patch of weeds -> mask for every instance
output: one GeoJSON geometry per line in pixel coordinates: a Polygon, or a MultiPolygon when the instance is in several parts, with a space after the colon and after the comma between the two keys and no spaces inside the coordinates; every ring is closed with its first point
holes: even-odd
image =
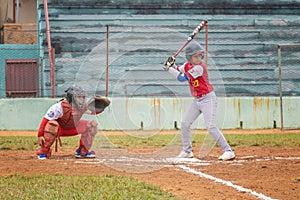
{"type": "Polygon", "coordinates": [[[11,148],[7,147],[1,147],[0,150],[13,150],[11,148]]]}

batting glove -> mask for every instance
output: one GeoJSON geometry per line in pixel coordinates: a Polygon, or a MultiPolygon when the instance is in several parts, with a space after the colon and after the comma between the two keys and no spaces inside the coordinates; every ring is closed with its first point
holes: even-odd
{"type": "Polygon", "coordinates": [[[173,56],[171,57],[169,57],[165,63],[163,67],[164,70],[166,71],[170,70],[168,69],[173,66],[175,62],[176,58],[173,56]]]}

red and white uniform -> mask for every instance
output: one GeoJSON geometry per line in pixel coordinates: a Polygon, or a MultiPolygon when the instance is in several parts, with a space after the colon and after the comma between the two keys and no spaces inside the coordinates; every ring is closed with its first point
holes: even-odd
{"type": "Polygon", "coordinates": [[[66,99],[55,104],[50,107],[45,115],[38,132],[38,137],[43,136],[44,134],[44,130],[47,122],[51,120],[55,120],[59,123],[60,127],[59,131],[58,136],[70,136],[77,135],[85,128],[88,121],[86,120],[80,120],[83,114],[92,114],[91,111],[87,110],[87,106],[85,104],[84,108],[80,109],[72,107],[68,101],[66,99]]]}
{"type": "MultiPolygon", "coordinates": [[[[193,152],[192,151],[191,135],[190,130],[192,123],[196,120],[199,115],[203,113],[205,124],[207,129],[210,134],[217,142],[221,147],[223,151],[231,151],[231,149],[225,138],[221,132],[216,125],[216,110],[217,102],[213,87],[209,81],[208,73],[207,68],[202,62],[196,65],[193,65],[189,62],[185,62],[182,66],[176,67],[177,71],[184,73],[187,77],[190,88],[191,93],[195,98],[190,105],[184,115],[181,123],[181,127],[183,147],[183,151],[187,153],[193,152]]],[[[171,71],[172,74],[176,74],[174,73],[171,71]]]]}
{"type": "Polygon", "coordinates": [[[37,154],[46,154],[49,158],[51,155],[51,150],[50,148],[54,141],[56,137],[58,138],[62,136],[74,136],[79,134],[81,135],[80,142],[78,149],[79,149],[84,153],[88,152],[92,145],[93,139],[97,132],[97,122],[93,120],[81,120],[83,114],[95,114],[88,110],[86,102],[82,109],[77,108],[73,106],[66,100],[63,100],[55,104],[50,107],[43,118],[38,131],[38,137],[45,137],[45,142],[37,152],[37,154]],[[58,129],[56,133],[49,134],[46,130],[48,125],[51,121],[56,121],[58,124],[58,129]]]}
{"type": "Polygon", "coordinates": [[[196,98],[200,98],[204,95],[208,94],[214,90],[213,86],[210,84],[208,74],[207,68],[202,62],[198,65],[193,65],[189,62],[185,62],[182,66],[177,66],[177,70],[187,75],[188,77],[188,81],[190,88],[191,94],[196,98]]]}

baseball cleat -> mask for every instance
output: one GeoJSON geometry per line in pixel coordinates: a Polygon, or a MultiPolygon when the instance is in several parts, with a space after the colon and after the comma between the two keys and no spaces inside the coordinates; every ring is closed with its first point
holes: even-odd
{"type": "Polygon", "coordinates": [[[180,151],[182,152],[175,158],[192,158],[194,156],[193,153],[193,152],[188,153],[184,151],[180,151]]]}
{"type": "Polygon", "coordinates": [[[75,157],[78,158],[95,158],[96,157],[95,153],[91,152],[87,152],[86,155],[82,155],[79,153],[80,154],[75,154],[75,157]]]}
{"type": "Polygon", "coordinates": [[[81,152],[81,149],[76,149],[75,153],[75,157],[79,156],[81,152]]]}
{"type": "Polygon", "coordinates": [[[233,151],[226,151],[217,159],[225,161],[228,160],[233,160],[235,157],[235,155],[233,151]]]}
{"type": "Polygon", "coordinates": [[[38,157],[39,160],[42,160],[47,159],[47,156],[44,154],[39,154],[38,157]]]}

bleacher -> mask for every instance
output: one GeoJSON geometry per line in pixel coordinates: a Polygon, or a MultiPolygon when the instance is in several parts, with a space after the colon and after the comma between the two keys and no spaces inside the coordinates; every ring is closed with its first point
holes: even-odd
{"type": "MultiPolygon", "coordinates": [[[[300,1],[294,1],[290,3],[283,1],[248,1],[244,4],[231,0],[216,1],[212,0],[200,5],[185,1],[170,1],[164,0],[143,1],[139,3],[124,0],[114,1],[97,1],[93,0],[77,1],[66,1],[48,0],[51,31],[51,40],[56,52],[56,71],[57,95],[63,95],[64,89],[75,82],[84,85],[101,94],[105,94],[106,42],[108,36],[109,46],[109,92],[111,96],[190,96],[187,84],[176,81],[172,76],[161,69],[162,63],[179,48],[187,37],[204,18],[208,20],[209,75],[218,95],[225,96],[279,96],[279,90],[277,55],[277,44],[300,43],[300,1]]],[[[286,49],[281,55],[289,58],[283,67],[284,93],[286,95],[299,95],[300,47],[286,49]]],[[[196,40],[204,46],[205,36],[204,32],[197,35],[196,40]]],[[[185,61],[183,51],[177,59],[177,64],[181,64],[185,61]]],[[[49,66],[45,66],[45,73],[49,72],[49,66]]],[[[42,32],[45,28],[42,23],[42,32]]]]}

